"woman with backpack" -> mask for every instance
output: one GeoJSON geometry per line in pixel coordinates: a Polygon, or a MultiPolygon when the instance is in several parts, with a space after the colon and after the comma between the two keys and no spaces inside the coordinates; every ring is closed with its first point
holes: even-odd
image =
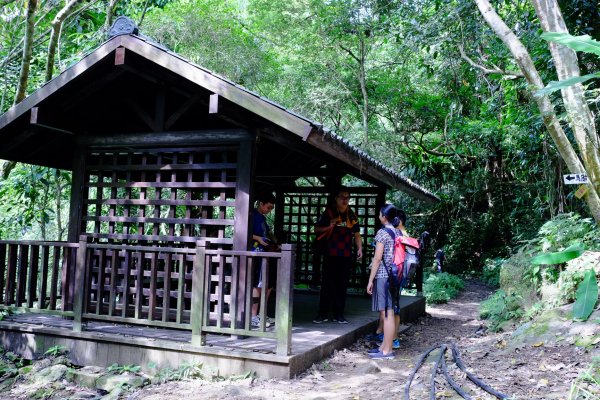
{"type": "Polygon", "coordinates": [[[389,280],[388,267],[393,263],[394,247],[394,239],[385,229],[390,229],[394,231],[395,235],[403,235],[399,228],[400,222],[399,216],[400,212],[393,204],[386,204],[380,210],[379,217],[382,227],[377,233],[375,237],[375,241],[376,245],[374,258],[371,265],[371,270],[367,287],[367,293],[372,294],[372,310],[380,312],[380,317],[383,322],[383,340],[381,345],[369,351],[369,356],[373,359],[394,359],[393,346],[393,341],[396,335],[396,328],[394,308],[395,299],[397,299],[399,287],[390,284],[389,280]]]}

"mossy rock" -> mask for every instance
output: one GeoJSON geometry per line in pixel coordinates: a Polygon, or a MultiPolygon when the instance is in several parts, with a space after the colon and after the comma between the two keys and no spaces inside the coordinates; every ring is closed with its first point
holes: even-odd
{"type": "Polygon", "coordinates": [[[58,365],[54,365],[41,370],[31,375],[31,380],[36,384],[42,385],[61,380],[65,375],[68,369],[68,367],[59,363],[58,365]]]}
{"type": "Polygon", "coordinates": [[[129,387],[136,388],[141,387],[149,383],[149,380],[146,378],[141,376],[130,374],[108,374],[100,377],[96,380],[96,388],[104,390],[110,392],[115,388],[119,387],[123,387],[125,385],[129,387]]]}
{"type": "Polygon", "coordinates": [[[573,321],[572,316],[572,304],[546,311],[531,321],[523,324],[515,330],[510,339],[507,349],[511,351],[517,348],[521,348],[527,346],[542,346],[546,344],[556,344],[565,345],[579,341],[583,346],[586,343],[593,343],[596,337],[600,335],[599,325],[595,320],[600,318],[600,310],[596,310],[592,315],[588,321],[573,321]]]}

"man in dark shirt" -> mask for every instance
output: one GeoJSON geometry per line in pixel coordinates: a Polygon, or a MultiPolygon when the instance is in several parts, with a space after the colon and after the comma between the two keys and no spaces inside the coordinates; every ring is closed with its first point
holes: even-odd
{"type": "MultiPolygon", "coordinates": [[[[259,196],[256,207],[253,211],[253,236],[252,251],[262,252],[265,251],[273,251],[270,245],[277,244],[276,239],[267,223],[266,215],[270,213],[274,208],[275,204],[275,196],[271,193],[266,193],[259,196]]],[[[276,268],[271,261],[271,259],[258,257],[254,259],[257,264],[254,268],[252,302],[252,311],[251,327],[260,327],[260,318],[258,314],[259,306],[267,307],[265,305],[260,305],[260,298],[263,287],[261,268],[262,263],[267,263],[269,268],[266,298],[267,303],[276,281],[276,268]]],[[[275,322],[271,318],[267,317],[264,325],[268,327],[275,322]]]]}
{"type": "Polygon", "coordinates": [[[329,310],[333,308],[333,321],[342,324],[348,323],[344,314],[346,298],[346,292],[351,271],[354,264],[353,256],[353,242],[357,247],[357,258],[362,258],[362,241],[360,233],[360,226],[356,215],[349,207],[350,194],[348,188],[342,187],[336,191],[335,202],[326,208],[315,227],[315,233],[319,236],[325,236],[327,241],[327,247],[324,257],[322,279],[318,314],[312,322],[319,324],[329,320],[329,310]]]}

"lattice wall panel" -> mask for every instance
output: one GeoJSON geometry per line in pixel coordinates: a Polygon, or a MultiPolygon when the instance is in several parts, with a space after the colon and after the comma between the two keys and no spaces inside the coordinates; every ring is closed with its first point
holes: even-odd
{"type": "Polygon", "coordinates": [[[192,149],[161,149],[137,151],[97,151],[89,153],[86,160],[86,190],[84,201],[82,233],[102,241],[150,244],[178,242],[192,244],[200,238],[208,238],[214,245],[232,245],[237,169],[237,147],[201,147],[192,149]]]}
{"type": "MultiPolygon", "coordinates": [[[[296,192],[278,193],[278,200],[281,196],[284,200],[279,202],[279,206],[282,210],[275,209],[275,211],[284,214],[277,220],[281,221],[281,227],[276,227],[280,235],[284,236],[288,242],[297,245],[297,253],[295,280],[297,284],[319,285],[321,277],[321,259],[313,254],[312,245],[315,236],[313,228],[326,206],[329,195],[324,190],[309,188],[311,189],[300,189],[296,192]]],[[[379,225],[378,210],[380,206],[377,202],[380,197],[372,188],[353,188],[351,193],[350,206],[357,214],[361,225],[361,232],[364,254],[362,259],[357,261],[355,268],[351,275],[349,287],[360,292],[364,291],[368,278],[368,266],[373,256],[374,248],[370,245],[373,241],[374,236],[379,225]]]]}

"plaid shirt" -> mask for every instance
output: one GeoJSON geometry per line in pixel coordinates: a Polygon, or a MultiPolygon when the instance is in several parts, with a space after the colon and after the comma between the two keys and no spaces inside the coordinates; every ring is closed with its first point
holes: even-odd
{"type": "Polygon", "coordinates": [[[324,227],[329,225],[331,219],[336,218],[339,220],[338,225],[334,227],[328,238],[328,250],[327,255],[331,257],[351,257],[353,254],[353,245],[355,234],[360,231],[360,225],[355,213],[349,209],[344,213],[339,213],[337,209],[327,208],[318,221],[318,225],[324,227]]]}

